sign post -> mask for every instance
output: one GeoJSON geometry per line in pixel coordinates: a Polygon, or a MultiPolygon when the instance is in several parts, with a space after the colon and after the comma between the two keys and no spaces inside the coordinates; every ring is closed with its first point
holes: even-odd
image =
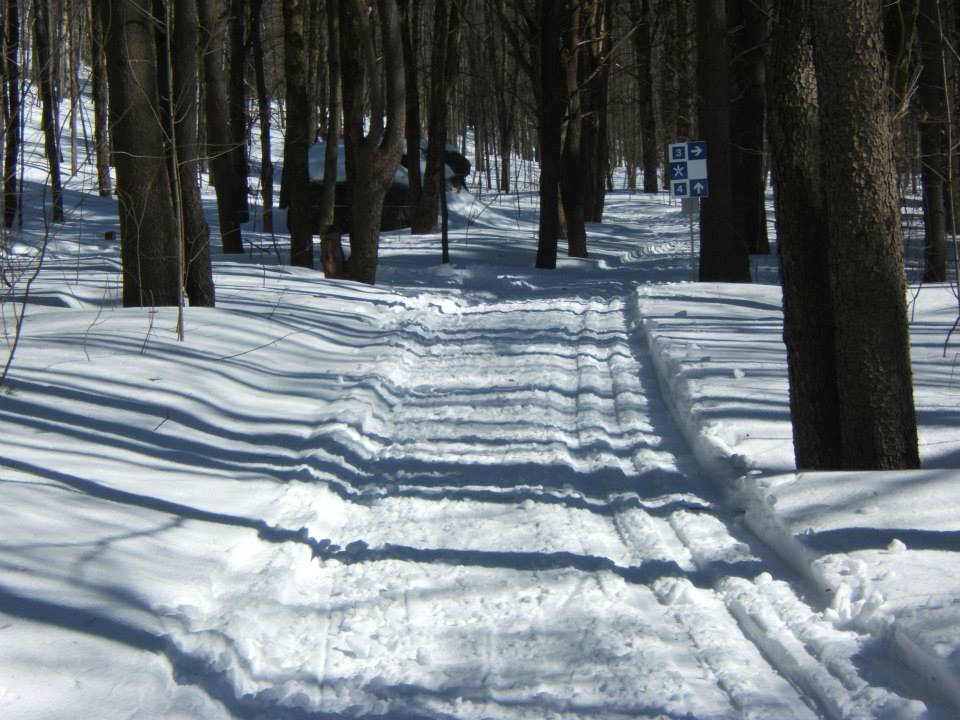
{"type": "Polygon", "coordinates": [[[705,141],[691,141],[687,142],[670,144],[668,148],[670,183],[670,196],[681,198],[683,212],[690,217],[690,239],[691,267],[696,268],[695,258],[694,215],[698,214],[700,198],[709,197],[709,182],[707,168],[707,146],[705,141]]]}

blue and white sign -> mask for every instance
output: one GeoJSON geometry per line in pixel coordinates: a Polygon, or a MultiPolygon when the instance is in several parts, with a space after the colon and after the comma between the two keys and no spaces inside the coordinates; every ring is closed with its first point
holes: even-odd
{"type": "Polygon", "coordinates": [[[707,172],[707,144],[703,141],[692,141],[681,143],[669,144],[668,151],[671,195],[675,197],[709,197],[709,184],[707,172]]]}

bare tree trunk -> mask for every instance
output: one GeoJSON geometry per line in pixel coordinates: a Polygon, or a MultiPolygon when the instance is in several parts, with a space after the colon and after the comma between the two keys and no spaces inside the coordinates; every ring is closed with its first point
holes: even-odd
{"type": "Polygon", "coordinates": [[[288,226],[291,236],[291,263],[296,266],[313,267],[313,224],[310,207],[308,152],[312,137],[311,118],[311,104],[307,87],[306,49],[305,40],[307,0],[290,0],[283,3],[284,33],[284,65],[286,84],[287,130],[284,146],[284,162],[283,177],[288,210],[288,226]]]}
{"type": "Polygon", "coordinates": [[[20,128],[21,124],[21,90],[19,57],[20,35],[19,9],[18,0],[7,0],[4,22],[4,33],[5,37],[3,62],[6,88],[4,109],[5,131],[3,180],[4,208],[4,226],[9,229],[14,226],[20,213],[20,201],[17,185],[17,163],[21,146],[20,128]]]}
{"type": "MultiPolygon", "coordinates": [[[[658,87],[660,99],[660,111],[658,121],[661,134],[661,144],[668,144],[677,141],[694,139],[687,137],[681,137],[677,131],[679,107],[679,100],[677,93],[680,66],[688,66],[690,62],[676,63],[675,58],[682,57],[678,49],[683,39],[679,37],[678,21],[681,11],[685,12],[686,0],[678,0],[657,3],[657,10],[661,32],[661,41],[655,45],[655,57],[659,68],[658,79],[658,87]]],[[[661,147],[660,152],[662,157],[665,149],[661,147]]]]}
{"type": "Polygon", "coordinates": [[[820,134],[827,212],[830,274],[836,332],[837,383],[840,393],[841,461],[844,469],[891,469],[919,467],[919,460],[907,323],[905,278],[885,60],[877,50],[882,46],[881,7],[873,0],[848,0],[842,4],[827,0],[813,0],[814,46],[820,108],[820,134]]]}
{"type": "Polygon", "coordinates": [[[230,117],[223,37],[224,27],[227,21],[225,0],[197,0],[200,23],[200,34],[204,87],[206,145],[213,185],[216,191],[222,246],[224,253],[240,253],[244,252],[241,228],[242,209],[246,194],[245,187],[239,185],[232,159],[233,139],[229,122],[230,117]]]}
{"type": "Polygon", "coordinates": [[[606,183],[610,165],[610,154],[608,124],[609,78],[613,4],[608,0],[595,0],[588,5],[586,32],[587,43],[583,49],[585,63],[581,64],[581,89],[584,99],[583,116],[584,190],[584,212],[586,221],[602,222],[605,203],[606,183]]]}
{"type": "Polygon", "coordinates": [[[420,34],[420,26],[422,19],[422,0],[401,0],[400,5],[401,30],[403,45],[405,76],[406,108],[405,130],[407,166],[409,185],[409,203],[411,207],[419,206],[422,190],[422,181],[420,161],[421,131],[420,100],[417,60],[417,54],[421,39],[420,34]]]}
{"type": "Polygon", "coordinates": [[[771,48],[769,85],[770,93],[769,133],[774,176],[777,234],[783,292],[784,331],[790,382],[790,403],[796,468],[821,470],[840,467],[839,389],[836,382],[836,371],[832,293],[829,281],[825,199],[820,184],[819,123],[809,0],[781,0],[771,48]]]}
{"type": "MultiPolygon", "coordinates": [[[[490,39],[485,43],[486,55],[489,68],[493,75],[493,83],[491,95],[494,101],[500,166],[498,180],[498,189],[503,192],[509,192],[511,187],[511,156],[514,151],[514,143],[517,113],[516,109],[518,90],[518,68],[509,66],[505,34],[494,29],[492,13],[487,13],[487,34],[490,39]]],[[[502,15],[503,11],[503,0],[498,0],[497,12],[502,15]]],[[[482,57],[478,49],[476,57],[482,57]]]]}
{"type": "Polygon", "coordinates": [[[566,223],[569,257],[587,257],[587,248],[584,207],[583,138],[583,111],[582,95],[579,89],[579,71],[583,13],[582,0],[571,0],[564,15],[561,56],[566,103],[566,129],[564,134],[560,165],[560,192],[564,219],[566,223]]]}
{"type": "Polygon", "coordinates": [[[652,66],[653,62],[650,9],[648,0],[631,0],[631,19],[636,28],[632,38],[637,61],[637,86],[642,148],[643,176],[643,189],[645,193],[659,193],[660,150],[658,146],[654,108],[652,66]]]}
{"type": "Polygon", "coordinates": [[[91,71],[91,87],[94,109],[94,138],[96,153],[98,192],[100,197],[109,197],[112,191],[112,184],[110,172],[110,142],[108,130],[108,93],[104,33],[99,12],[95,8],[97,0],[91,0],[90,20],[91,24],[91,48],[92,52],[91,71]]]}
{"type": "Polygon", "coordinates": [[[749,254],[745,239],[734,231],[732,190],[730,186],[731,166],[728,78],[729,58],[725,2],[717,0],[697,0],[697,37],[698,43],[697,81],[701,103],[699,110],[700,134],[708,145],[708,171],[710,179],[710,196],[701,200],[701,242],[699,280],[709,282],[750,282],[749,254]]]}
{"type": "Polygon", "coordinates": [[[440,195],[446,191],[444,155],[446,142],[449,101],[458,69],[459,39],[459,14],[456,3],[449,4],[438,2],[435,7],[427,156],[423,188],[411,221],[411,232],[415,234],[433,233],[437,227],[437,216],[440,209],[440,195]]]}
{"type": "Polygon", "coordinates": [[[562,143],[562,121],[566,104],[564,78],[561,69],[561,7],[563,0],[542,0],[540,12],[539,102],[540,211],[538,249],[536,260],[536,268],[552,269],[556,267],[557,251],[560,229],[559,217],[560,213],[559,190],[562,143]]]}
{"type": "Polygon", "coordinates": [[[215,298],[210,252],[210,231],[204,216],[198,181],[199,150],[198,133],[198,73],[199,25],[196,0],[174,0],[173,54],[171,59],[173,68],[173,96],[171,105],[176,147],[175,157],[177,161],[174,171],[179,175],[174,191],[178,192],[182,219],[182,235],[184,284],[191,306],[214,306],[215,298]]]}
{"type": "MultiPolygon", "coordinates": [[[[5,76],[0,79],[0,158],[4,157],[4,153],[7,134],[7,119],[6,115],[8,106],[7,95],[8,89],[5,76]]],[[[6,40],[4,29],[6,14],[6,6],[0,3],[0,68],[5,74],[6,40]]],[[[0,177],[2,177],[2,165],[0,165],[0,177]]]]}
{"type": "MultiPolygon", "coordinates": [[[[956,235],[960,225],[960,218],[957,214],[960,210],[960,153],[957,149],[957,144],[960,139],[960,61],[955,52],[951,52],[947,68],[949,94],[952,109],[950,129],[953,148],[948,157],[949,177],[944,189],[946,224],[952,234],[956,235]]],[[[948,41],[955,50],[960,44],[960,8],[948,3],[940,6],[943,22],[944,32],[948,41]]]]}
{"type": "MultiPolygon", "coordinates": [[[[482,193],[484,186],[484,177],[488,178],[486,184],[488,190],[492,185],[490,178],[490,157],[489,148],[495,140],[491,135],[496,135],[490,116],[489,103],[485,102],[488,98],[485,78],[481,78],[477,73],[471,79],[472,91],[468,99],[469,112],[473,119],[475,135],[473,164],[478,190],[482,193]]],[[[472,41],[468,49],[475,62],[481,51],[477,46],[476,39],[472,37],[472,41]]],[[[474,62],[475,66],[480,63],[474,62]]]]}
{"type": "Polygon", "coordinates": [[[81,110],[80,85],[79,77],[81,61],[81,43],[84,13],[79,7],[76,12],[66,19],[68,25],[66,33],[68,40],[69,65],[68,72],[69,95],[70,109],[69,114],[70,134],[70,176],[76,176],[79,168],[79,157],[78,120],[81,110]]]}
{"type": "Polygon", "coordinates": [[[238,192],[237,203],[238,222],[244,223],[249,221],[249,190],[248,185],[249,165],[247,155],[247,143],[248,139],[245,83],[246,53],[247,46],[245,29],[246,21],[245,8],[248,0],[230,0],[230,11],[228,21],[229,36],[228,51],[228,75],[227,100],[229,111],[229,129],[231,140],[229,151],[231,167],[234,177],[233,182],[238,192]]]}
{"type": "Polygon", "coordinates": [[[50,25],[49,8],[47,2],[37,2],[34,6],[35,11],[34,26],[34,48],[37,59],[42,110],[41,123],[45,141],[45,149],[49,167],[52,198],[52,221],[61,223],[64,219],[63,198],[60,168],[60,153],[59,130],[56,108],[59,99],[55,96],[53,69],[53,62],[50,45],[50,25]]]}
{"type": "Polygon", "coordinates": [[[730,112],[731,136],[731,182],[733,189],[733,212],[734,232],[744,237],[750,254],[768,254],[770,250],[766,224],[764,143],[766,104],[765,81],[765,49],[767,45],[769,12],[765,6],[767,0],[755,0],[746,3],[739,0],[727,0],[730,27],[739,29],[731,35],[735,51],[731,69],[733,91],[730,112]]]}
{"type": "MultiPolygon", "coordinates": [[[[699,67],[699,59],[696,63],[682,62],[678,63],[677,91],[676,96],[677,100],[676,137],[680,139],[693,139],[697,132],[698,120],[696,67],[699,67]]],[[[701,0],[676,0],[677,38],[677,58],[698,58],[699,50],[694,43],[695,32],[692,8],[693,3],[701,0]]]]}
{"type": "Polygon", "coordinates": [[[262,0],[252,0],[250,15],[251,49],[253,56],[257,95],[257,102],[260,128],[261,172],[260,178],[261,184],[263,230],[267,233],[274,233],[273,214],[273,197],[274,169],[272,158],[270,99],[267,88],[264,65],[262,37],[262,0]]]}
{"type": "Polygon", "coordinates": [[[383,62],[378,61],[374,32],[365,0],[340,0],[341,20],[341,40],[347,171],[352,190],[351,251],[347,269],[347,278],[373,285],[376,278],[379,243],[379,230],[384,198],[399,165],[405,129],[405,95],[402,41],[396,0],[377,0],[376,7],[379,21],[383,62]],[[364,87],[370,102],[369,131],[364,133],[364,87]]]}
{"type": "Polygon", "coordinates": [[[323,59],[326,55],[325,40],[326,24],[322,7],[331,0],[308,0],[306,7],[305,33],[307,92],[311,99],[309,125],[311,129],[309,144],[313,145],[319,138],[322,131],[321,127],[326,125],[319,119],[322,109],[321,104],[326,98],[325,86],[328,73],[323,70],[323,59]]]}
{"type": "Polygon", "coordinates": [[[925,260],[923,282],[946,282],[947,256],[945,198],[944,186],[948,171],[947,93],[949,92],[945,62],[945,46],[938,0],[920,0],[920,11],[917,22],[918,36],[922,61],[917,98],[919,102],[919,125],[925,237],[925,260]]]}
{"type": "Polygon", "coordinates": [[[180,296],[179,249],[174,219],[170,180],[166,166],[163,129],[159,123],[160,111],[157,95],[157,50],[155,44],[156,24],[150,10],[136,0],[115,0],[98,4],[103,27],[109,29],[106,39],[110,100],[110,129],[114,144],[114,158],[117,174],[117,191],[120,222],[124,306],[143,306],[178,305],[180,296]]]}
{"type": "Polygon", "coordinates": [[[321,244],[323,268],[327,277],[337,277],[343,274],[344,260],[340,234],[334,226],[336,209],[336,191],[338,171],[342,98],[340,30],[339,3],[335,0],[329,3],[327,8],[329,93],[328,110],[329,119],[327,127],[321,210],[321,244]]]}

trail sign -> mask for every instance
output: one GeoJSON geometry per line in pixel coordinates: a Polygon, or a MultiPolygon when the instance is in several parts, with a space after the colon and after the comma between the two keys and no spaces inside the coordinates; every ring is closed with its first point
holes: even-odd
{"type": "Polygon", "coordinates": [[[668,148],[670,184],[671,196],[684,198],[689,197],[696,198],[709,196],[709,182],[707,172],[707,144],[703,141],[691,141],[689,142],[670,144],[668,148]]]}

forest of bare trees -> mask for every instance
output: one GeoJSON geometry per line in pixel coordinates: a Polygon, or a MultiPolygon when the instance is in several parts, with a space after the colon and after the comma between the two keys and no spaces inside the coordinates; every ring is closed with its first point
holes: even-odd
{"type": "Polygon", "coordinates": [[[289,237],[290,263],[314,268],[318,243],[325,273],[371,284],[376,280],[381,208],[403,154],[426,143],[426,166],[410,163],[411,232],[434,233],[444,191],[443,150],[449,142],[471,158],[475,193],[515,191],[524,160],[537,163],[540,212],[536,268],[556,268],[558,253],[585,258],[590,251],[590,223],[603,222],[604,195],[613,188],[613,168],[622,168],[627,188],[652,194],[662,190],[665,145],[698,138],[709,142],[712,195],[701,202],[700,280],[749,283],[751,254],[770,252],[765,195],[772,188],[780,259],[797,460],[800,467],[911,467],[918,464],[906,328],[905,283],[900,212],[906,185],[919,181],[923,205],[926,283],[947,280],[957,203],[958,9],[947,0],[745,0],[152,0],[5,0],[1,2],[3,226],[14,230],[21,221],[24,99],[39,97],[49,172],[49,222],[64,220],[63,180],[81,161],[96,164],[99,194],[118,199],[124,305],[214,305],[210,244],[226,253],[244,253],[244,226],[255,214],[278,237],[289,237]],[[343,142],[350,193],[350,253],[345,257],[334,224],[336,148],[343,142]],[[318,139],[328,143],[324,193],[310,194],[307,152],[318,139]],[[199,200],[204,183],[216,189],[219,237],[211,237],[199,200]],[[270,137],[276,130],[284,139],[282,181],[277,198],[270,137]],[[74,110],[82,92],[92,100],[95,123],[79,125],[74,110]],[[285,207],[286,228],[273,225],[273,207],[285,207]]]}

